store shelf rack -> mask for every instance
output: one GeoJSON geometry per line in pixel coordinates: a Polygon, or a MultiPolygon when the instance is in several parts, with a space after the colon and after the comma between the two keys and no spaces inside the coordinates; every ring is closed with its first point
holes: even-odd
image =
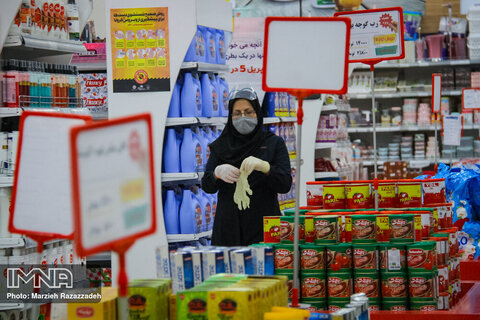
{"type": "MultiPolygon", "coordinates": [[[[23,309],[29,306],[23,303],[0,303],[0,311],[10,310],[23,309]]],[[[14,317],[13,319],[15,319],[14,317]]]]}
{"type": "MultiPolygon", "coordinates": [[[[383,93],[375,92],[375,98],[381,99],[396,98],[422,97],[429,97],[432,95],[431,91],[414,91],[408,92],[395,92],[383,93]]],[[[349,93],[349,99],[371,99],[372,96],[371,93],[349,93]]],[[[462,90],[452,90],[450,91],[442,91],[442,96],[462,96],[462,90]]]]}
{"type": "Polygon", "coordinates": [[[331,178],[335,178],[339,177],[339,174],[336,172],[315,172],[315,179],[331,178]]]}
{"type": "Polygon", "coordinates": [[[78,70],[78,71],[82,72],[95,71],[99,71],[106,72],[107,68],[106,61],[102,62],[98,62],[80,63],[74,63],[71,65],[77,66],[78,70]]]}
{"type": "Polygon", "coordinates": [[[13,248],[24,247],[25,245],[25,239],[23,238],[17,238],[11,237],[9,238],[0,238],[0,249],[13,248]]]}
{"type": "Polygon", "coordinates": [[[325,149],[329,149],[335,146],[336,144],[337,143],[333,143],[327,142],[329,143],[325,143],[321,142],[323,143],[317,143],[315,144],[315,148],[316,150],[325,149]]]}
{"type": "Polygon", "coordinates": [[[93,113],[87,108],[49,108],[33,108],[29,107],[15,108],[8,108],[4,107],[0,109],[0,118],[5,117],[9,117],[20,116],[23,111],[34,111],[49,112],[60,113],[71,114],[88,115],[92,115],[94,117],[95,113],[93,113]]]}
{"type": "MultiPolygon", "coordinates": [[[[209,118],[205,117],[173,117],[167,118],[166,125],[167,127],[178,126],[185,126],[198,124],[207,125],[225,125],[228,119],[227,117],[213,117],[209,118]]],[[[264,120],[264,124],[270,124],[286,122],[295,122],[297,117],[265,117],[264,120]]]]}
{"type": "MultiPolygon", "coordinates": [[[[480,63],[480,60],[461,59],[457,60],[447,60],[434,62],[432,61],[423,61],[407,63],[392,63],[387,61],[379,63],[375,65],[375,69],[386,68],[403,68],[422,67],[426,67],[449,66],[458,66],[476,64],[480,63]]],[[[358,64],[355,68],[356,70],[365,69],[370,69],[370,66],[363,64],[358,64]]]]}
{"type": "MultiPolygon", "coordinates": [[[[422,131],[435,131],[435,125],[430,125],[428,126],[398,126],[382,127],[380,126],[376,128],[376,132],[402,132],[409,131],[413,132],[422,131]]],[[[362,133],[373,132],[373,127],[350,127],[346,129],[350,133],[362,133]]],[[[470,124],[468,125],[464,125],[463,130],[480,130],[480,125],[474,125],[470,124]]],[[[441,131],[441,125],[437,125],[437,130],[441,131]]]]}
{"type": "Polygon", "coordinates": [[[5,42],[2,54],[7,56],[8,58],[21,56],[27,59],[55,55],[76,53],[85,54],[88,52],[82,42],[78,41],[47,39],[40,39],[24,34],[21,35],[13,36],[8,36],[5,42]]]}
{"type": "Polygon", "coordinates": [[[195,69],[200,72],[224,73],[229,72],[229,66],[227,65],[215,64],[199,62],[183,62],[180,68],[183,69],[195,69]]]}
{"type": "MultiPolygon", "coordinates": [[[[423,168],[435,163],[433,159],[419,159],[417,160],[402,160],[408,162],[410,168],[423,168]]],[[[452,159],[438,159],[438,162],[447,164],[457,162],[460,160],[456,158],[452,159]]],[[[370,160],[365,160],[367,161],[363,161],[363,165],[366,166],[372,166],[374,165],[374,161],[370,160]]],[[[402,161],[400,160],[377,160],[377,165],[383,165],[384,162],[395,161],[402,161]]]]}
{"type": "Polygon", "coordinates": [[[13,185],[13,176],[0,176],[0,188],[3,187],[12,187],[13,185]]]}
{"type": "Polygon", "coordinates": [[[202,238],[210,238],[212,234],[212,233],[211,229],[210,231],[206,231],[201,233],[195,234],[167,234],[167,241],[170,243],[179,242],[194,241],[198,240],[202,238]]]}

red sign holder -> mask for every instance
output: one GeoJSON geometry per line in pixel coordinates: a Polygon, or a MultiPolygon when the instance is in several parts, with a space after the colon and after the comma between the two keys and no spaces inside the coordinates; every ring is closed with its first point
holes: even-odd
{"type": "MultiPolygon", "coordinates": [[[[12,233],[24,234],[37,242],[37,252],[41,253],[43,249],[43,243],[56,239],[73,239],[73,233],[69,232],[66,233],[27,229],[15,226],[15,215],[17,207],[17,201],[19,197],[19,192],[18,188],[20,175],[22,174],[25,165],[26,165],[22,159],[22,155],[25,151],[23,150],[26,138],[25,135],[25,129],[28,124],[28,120],[34,117],[43,117],[47,119],[71,119],[80,120],[86,123],[91,122],[92,116],[68,114],[46,112],[28,111],[24,111],[21,116],[19,130],[18,152],[16,158],[16,169],[14,173],[14,182],[12,192],[9,223],[8,229],[12,233]]],[[[47,167],[53,164],[46,163],[42,164],[42,159],[35,159],[33,160],[39,162],[41,166],[47,167]]],[[[49,152],[46,147],[43,152],[49,152]]],[[[49,214],[55,214],[57,213],[49,211],[49,214]]],[[[60,146],[50,146],[50,148],[58,147],[60,146]]],[[[41,128],[45,130],[49,128],[41,128]]]]}
{"type": "MultiPolygon", "coordinates": [[[[299,180],[301,168],[301,144],[303,117],[303,99],[311,95],[318,93],[345,94],[348,89],[348,50],[350,39],[350,19],[346,17],[337,18],[327,17],[302,18],[300,17],[267,17],[265,24],[265,38],[262,80],[262,90],[267,91],[279,92],[278,91],[286,92],[298,98],[297,123],[297,156],[296,160],[297,164],[297,180],[299,180]],[[271,79],[267,79],[269,72],[269,45],[278,48],[280,41],[277,39],[272,41],[270,31],[275,30],[275,26],[284,26],[288,23],[290,27],[302,28],[309,26],[316,27],[315,23],[326,23],[323,25],[338,29],[334,29],[345,38],[339,38],[330,40],[336,45],[345,51],[340,53],[344,58],[340,60],[338,55],[331,59],[336,64],[343,66],[343,73],[337,78],[335,83],[336,87],[320,88],[315,88],[314,80],[308,89],[291,86],[295,83],[289,81],[293,78],[290,72],[282,69],[288,62],[286,58],[283,65],[279,66],[282,71],[281,75],[283,79],[289,79],[283,82],[284,86],[276,85],[269,85],[271,79]]],[[[299,206],[300,200],[298,187],[295,191],[296,197],[295,211],[294,246],[294,282],[292,294],[292,306],[298,306],[299,289],[298,272],[298,268],[299,254],[298,250],[299,236],[298,228],[299,224],[299,206]]],[[[276,38],[280,34],[279,29],[272,31],[276,38]]],[[[299,68],[305,67],[305,64],[298,63],[299,68]]],[[[326,39],[319,37],[318,42],[324,40],[328,42],[326,39]]],[[[318,60],[318,57],[312,57],[312,60],[318,60]]],[[[314,70],[321,74],[323,70],[314,70]]],[[[315,66],[322,68],[320,63],[315,66]]],[[[297,30],[297,35],[303,33],[297,30]]],[[[322,63],[330,63],[327,61],[322,61],[322,63]]],[[[286,29],[290,32],[291,28],[286,29]]],[[[303,48],[300,50],[309,50],[303,48]]],[[[301,181],[297,181],[298,185],[301,181]]]]}
{"type": "MultiPolygon", "coordinates": [[[[128,281],[125,262],[125,255],[130,246],[139,238],[152,234],[156,231],[156,210],[153,155],[152,123],[150,114],[141,114],[73,128],[71,134],[72,184],[74,207],[75,235],[75,245],[79,254],[86,256],[109,250],[116,252],[119,256],[119,273],[118,280],[121,298],[126,296],[128,281]],[[82,207],[82,200],[89,198],[82,187],[81,170],[82,166],[81,159],[85,152],[85,140],[92,141],[92,136],[82,138],[82,135],[98,133],[99,137],[106,132],[111,135],[111,140],[120,139],[118,149],[123,150],[124,154],[118,156],[120,160],[130,157],[136,163],[145,165],[149,172],[145,182],[150,188],[144,194],[146,206],[151,210],[145,213],[149,218],[142,229],[126,235],[122,232],[118,232],[118,236],[107,240],[101,240],[96,244],[85,245],[86,238],[83,232],[89,231],[84,224],[83,216],[88,208],[82,207]],[[142,146],[141,135],[135,134],[133,128],[129,132],[129,138],[125,142],[124,136],[118,133],[122,126],[134,125],[138,123],[143,123],[147,126],[145,136],[148,141],[143,141],[146,147],[142,146]],[[112,129],[112,133],[108,133],[108,129],[112,129]]],[[[111,183],[118,184],[118,178],[111,183]]],[[[116,212],[117,219],[121,218],[116,212]]],[[[104,161],[112,161],[106,158],[104,161]]],[[[94,148],[86,149],[87,150],[94,150],[94,148]]],[[[114,167],[114,163],[109,164],[114,167]]]]}
{"type": "Polygon", "coordinates": [[[374,75],[374,65],[384,60],[393,60],[405,58],[403,19],[403,9],[399,7],[386,8],[341,12],[337,12],[333,15],[337,17],[345,16],[350,17],[352,21],[351,41],[350,42],[350,63],[359,62],[369,65],[371,74],[371,84],[370,84],[372,100],[373,145],[374,149],[374,187],[375,209],[378,210],[378,192],[377,169],[377,154],[375,104],[374,75]],[[389,45],[385,45],[377,48],[376,43],[385,44],[398,43],[396,47],[389,45]],[[398,16],[398,21],[394,20],[391,15],[398,16]],[[389,30],[394,33],[384,34],[384,32],[389,30]]]}

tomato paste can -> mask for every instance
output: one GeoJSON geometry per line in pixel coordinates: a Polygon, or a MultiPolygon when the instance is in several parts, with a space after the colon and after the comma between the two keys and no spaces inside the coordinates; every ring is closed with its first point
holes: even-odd
{"type": "Polygon", "coordinates": [[[448,255],[453,257],[454,255],[455,257],[458,252],[458,248],[457,231],[458,230],[456,227],[452,227],[452,228],[440,231],[438,233],[434,233],[435,238],[436,237],[447,237],[448,239],[448,245],[449,249],[447,251],[448,255]]]}
{"type": "Polygon", "coordinates": [[[328,311],[331,312],[335,312],[341,309],[346,307],[346,305],[350,303],[350,298],[340,298],[330,297],[330,295],[327,301],[328,305],[328,311]]]}
{"type": "Polygon", "coordinates": [[[384,244],[378,244],[379,252],[379,260],[380,270],[383,272],[395,272],[402,271],[406,270],[406,258],[405,245],[399,244],[393,244],[388,243],[384,244]]]}
{"type": "Polygon", "coordinates": [[[422,239],[422,231],[421,214],[419,213],[414,213],[414,228],[415,230],[414,235],[415,241],[421,241],[422,239]]]}
{"type": "Polygon", "coordinates": [[[438,266],[438,280],[439,290],[438,288],[439,293],[448,293],[449,283],[449,269],[448,265],[441,265],[443,266],[438,266]]]}
{"type": "Polygon", "coordinates": [[[292,244],[277,244],[275,245],[274,246],[274,263],[275,269],[276,271],[282,269],[284,269],[293,270],[294,266],[294,245],[292,244]]]}
{"type": "Polygon", "coordinates": [[[311,306],[306,309],[309,311],[314,312],[321,311],[325,311],[327,308],[327,302],[326,298],[319,299],[315,298],[312,299],[308,298],[304,298],[300,299],[300,301],[301,304],[307,304],[311,306]]]}
{"type": "Polygon", "coordinates": [[[433,232],[437,232],[439,229],[439,216],[438,214],[439,204],[425,204],[423,209],[431,211],[430,220],[430,227],[431,231],[430,235],[432,235],[433,232]]]}
{"type": "Polygon", "coordinates": [[[409,294],[410,298],[435,298],[435,271],[415,271],[409,270],[409,294]]]}
{"type": "Polygon", "coordinates": [[[327,277],[328,287],[328,296],[332,298],[349,298],[353,291],[352,284],[352,277],[350,272],[329,272],[327,277]]]}
{"type": "Polygon", "coordinates": [[[339,216],[335,215],[323,215],[319,216],[314,216],[315,236],[315,244],[337,244],[339,237],[339,233],[338,226],[339,216]]]}
{"type": "Polygon", "coordinates": [[[437,309],[437,301],[434,299],[419,299],[411,298],[410,301],[410,310],[414,310],[426,312],[436,311],[437,309]]]}
{"type": "Polygon", "coordinates": [[[382,310],[389,311],[407,311],[408,309],[408,298],[388,298],[383,295],[382,304],[382,310]]]}
{"type": "Polygon", "coordinates": [[[323,207],[323,188],[326,183],[326,182],[325,182],[310,181],[306,183],[307,206],[318,207],[323,207]]]}
{"type": "Polygon", "coordinates": [[[344,213],[339,213],[339,241],[345,243],[351,243],[352,241],[352,214],[350,213],[342,212],[344,213]]]}
{"type": "Polygon", "coordinates": [[[422,181],[413,179],[404,179],[402,180],[398,180],[397,185],[398,191],[399,207],[403,208],[422,207],[422,181]]]}
{"type": "Polygon", "coordinates": [[[422,181],[423,197],[423,203],[425,204],[446,203],[446,196],[445,179],[426,179],[422,181]]]}
{"type": "Polygon", "coordinates": [[[346,184],[346,205],[347,209],[367,209],[372,208],[372,200],[371,185],[371,181],[353,181],[346,184]]]}
{"type": "Polygon", "coordinates": [[[423,210],[416,213],[420,215],[421,229],[421,237],[422,239],[426,239],[431,236],[431,233],[433,233],[433,229],[431,229],[431,221],[433,220],[432,213],[430,210],[423,210]]]}
{"type": "Polygon", "coordinates": [[[377,228],[377,242],[390,242],[390,229],[389,218],[389,214],[385,213],[381,213],[383,214],[377,214],[377,218],[376,222],[377,228]]]}
{"type": "MultiPolygon", "coordinates": [[[[281,243],[293,244],[294,240],[294,232],[295,226],[294,222],[295,218],[294,216],[280,216],[280,225],[281,243]]],[[[299,243],[305,243],[305,216],[299,216],[299,243]]]]}
{"type": "Polygon", "coordinates": [[[446,208],[447,208],[446,215],[447,227],[449,228],[453,227],[453,211],[452,204],[450,202],[446,208]]]}
{"type": "Polygon", "coordinates": [[[369,305],[369,312],[374,311],[379,311],[381,306],[380,299],[378,298],[370,298],[368,299],[369,305]]]}
{"type": "Polygon", "coordinates": [[[414,234],[415,228],[414,224],[415,214],[392,214],[389,216],[390,232],[390,243],[403,243],[414,242],[415,238],[415,232],[414,234]]]}
{"type": "Polygon", "coordinates": [[[314,243],[315,239],[315,230],[314,225],[313,216],[305,216],[305,243],[314,243]]]}
{"type": "Polygon", "coordinates": [[[430,241],[434,241],[436,244],[436,265],[443,265],[447,264],[448,260],[448,249],[449,251],[448,242],[448,238],[443,236],[439,237],[433,237],[429,238],[430,241]]]}
{"type": "Polygon", "coordinates": [[[312,244],[306,244],[304,245],[300,245],[301,266],[301,270],[325,270],[326,266],[325,255],[325,246],[312,244]]]}
{"type": "Polygon", "coordinates": [[[406,245],[407,255],[407,264],[409,270],[419,270],[430,271],[436,268],[436,241],[421,241],[415,243],[406,245]]]}
{"type": "Polygon", "coordinates": [[[378,298],[380,295],[380,288],[379,275],[378,271],[374,270],[365,270],[359,271],[355,270],[354,273],[353,283],[354,289],[354,293],[365,293],[367,297],[372,298],[378,298]]]}
{"type": "Polygon", "coordinates": [[[378,182],[378,208],[394,208],[398,206],[397,201],[398,203],[397,192],[397,187],[396,180],[383,180],[378,182]]]}
{"type": "Polygon", "coordinates": [[[352,232],[352,243],[373,243],[377,242],[377,229],[376,222],[377,218],[375,214],[371,214],[367,215],[363,214],[355,214],[351,216],[352,232]]]}
{"type": "Polygon", "coordinates": [[[310,299],[315,298],[326,298],[326,277],[324,272],[310,272],[302,271],[301,276],[301,297],[310,299]]]}
{"type": "Polygon", "coordinates": [[[264,224],[264,242],[267,243],[279,243],[280,241],[280,216],[266,216],[263,218],[264,224]]]}
{"type": "Polygon", "coordinates": [[[326,183],[323,188],[323,205],[324,209],[345,209],[345,184],[337,183],[326,183]]]}
{"type": "Polygon", "coordinates": [[[354,270],[365,269],[378,270],[378,261],[377,244],[353,244],[353,262],[354,270]]]}
{"type": "Polygon", "coordinates": [[[406,272],[388,272],[386,273],[382,273],[381,277],[382,281],[382,296],[385,298],[407,298],[408,296],[409,284],[407,274],[406,272]]]}
{"type": "Polygon", "coordinates": [[[339,244],[326,246],[326,264],[329,271],[340,271],[345,272],[351,270],[353,264],[352,259],[352,245],[348,243],[341,243],[339,244]]]}

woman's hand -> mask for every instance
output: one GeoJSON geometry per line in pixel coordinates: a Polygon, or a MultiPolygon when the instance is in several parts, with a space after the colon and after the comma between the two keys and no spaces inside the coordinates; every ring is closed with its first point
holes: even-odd
{"type": "Polygon", "coordinates": [[[224,164],[217,166],[214,171],[214,174],[217,179],[220,179],[228,183],[232,184],[238,181],[238,179],[240,175],[240,170],[237,168],[229,164],[224,164]]]}
{"type": "Polygon", "coordinates": [[[267,174],[270,172],[270,164],[266,161],[257,158],[252,156],[250,156],[243,160],[243,161],[241,165],[240,170],[246,172],[248,177],[253,170],[256,170],[264,173],[267,174]]]}

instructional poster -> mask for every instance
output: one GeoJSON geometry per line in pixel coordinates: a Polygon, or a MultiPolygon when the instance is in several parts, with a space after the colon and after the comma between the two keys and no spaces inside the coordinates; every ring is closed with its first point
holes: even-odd
{"type": "Polygon", "coordinates": [[[346,13],[336,13],[335,16],[348,16],[351,20],[351,30],[349,56],[350,62],[362,62],[366,60],[387,60],[404,58],[403,45],[403,14],[400,8],[377,9],[346,13]]]}
{"type": "Polygon", "coordinates": [[[111,9],[110,17],[111,23],[110,27],[113,81],[113,92],[137,92],[170,91],[170,77],[168,27],[168,7],[153,7],[150,8],[111,9]]]}

